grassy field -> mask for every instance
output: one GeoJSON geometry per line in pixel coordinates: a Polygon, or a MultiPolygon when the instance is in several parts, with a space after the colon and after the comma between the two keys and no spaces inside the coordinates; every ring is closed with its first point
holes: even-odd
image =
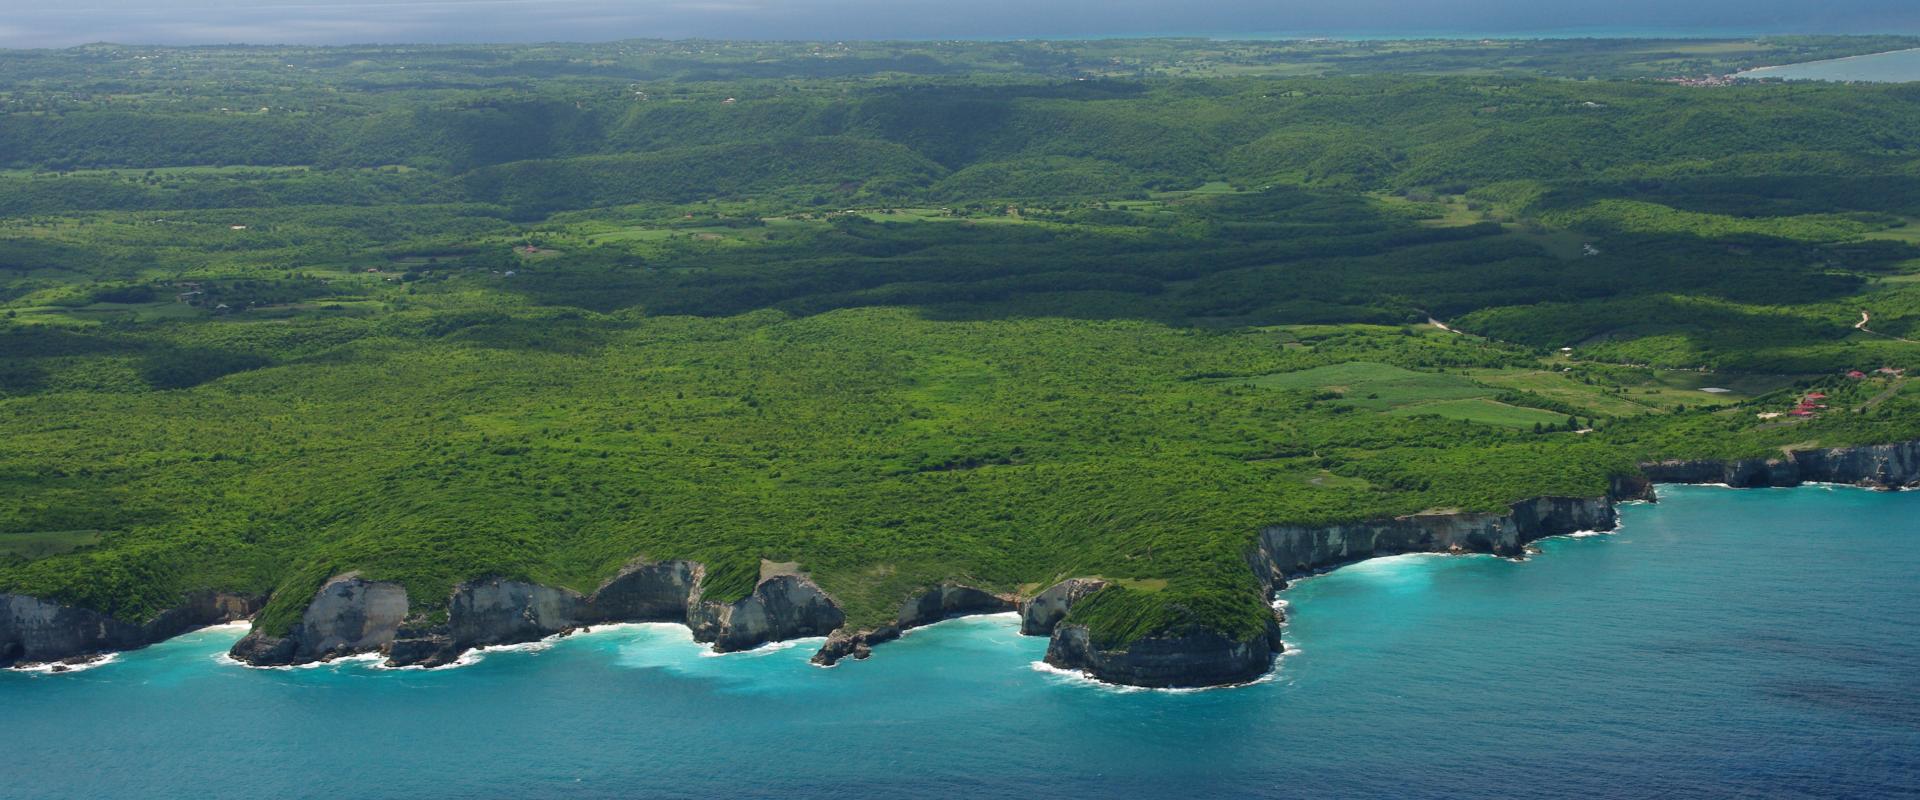
{"type": "Polygon", "coordinates": [[[1290,373],[1259,376],[1245,381],[1250,385],[1273,389],[1320,390],[1338,394],[1344,402],[1369,411],[1381,411],[1442,401],[1486,397],[1496,394],[1495,390],[1463,377],[1410,370],[1385,364],[1361,362],[1349,362],[1290,373]]]}
{"type": "Polygon", "coordinates": [[[98,544],[103,536],[101,531],[44,531],[36,532],[0,533],[0,556],[15,555],[28,560],[43,558],[67,553],[82,547],[98,544]]]}
{"type": "Polygon", "coordinates": [[[1389,413],[1405,416],[1429,414],[1445,418],[1482,424],[1518,428],[1565,424],[1566,416],[1553,412],[1511,405],[1483,398],[1443,400],[1412,403],[1393,407],[1389,413]]]}

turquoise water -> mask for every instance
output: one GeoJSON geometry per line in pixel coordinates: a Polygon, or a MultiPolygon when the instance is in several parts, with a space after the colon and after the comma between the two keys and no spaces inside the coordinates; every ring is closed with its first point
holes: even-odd
{"type": "Polygon", "coordinates": [[[1756,69],[1741,73],[1741,77],[1805,80],[1879,82],[1901,82],[1920,81],[1920,48],[1847,58],[1756,69]]]}
{"type": "Polygon", "coordinates": [[[1299,796],[1396,797],[1912,796],[1920,776],[1920,496],[1843,489],[1749,490],[1673,488],[1657,506],[1627,506],[1620,534],[1546,540],[1543,555],[1521,563],[1485,557],[1400,556],[1345,568],[1290,588],[1292,653],[1266,684],[1200,692],[1117,691],[1033,668],[1045,642],[1017,636],[1010,616],[958,620],[914,632],[867,661],[824,670],[805,664],[813,643],[713,658],[672,625],[605,629],[530,651],[489,652],[471,666],[439,671],[383,671],[361,663],[282,671],[245,669],[218,661],[239,630],[203,630],[74,675],[0,674],[0,797],[778,797],[1299,796]]]}

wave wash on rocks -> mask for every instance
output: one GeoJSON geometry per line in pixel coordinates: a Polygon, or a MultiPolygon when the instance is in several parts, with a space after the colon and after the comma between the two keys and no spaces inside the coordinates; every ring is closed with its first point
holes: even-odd
{"type": "Polygon", "coordinates": [[[720,652],[748,649],[772,641],[827,634],[843,625],[844,613],[820,588],[804,575],[780,574],[763,577],[747,597],[728,603],[701,598],[702,564],[685,561],[632,563],[590,595],[528,582],[489,578],[459,584],[450,596],[445,621],[409,614],[406,591],[400,584],[366,580],[352,573],[335,577],[322,586],[298,623],[279,637],[255,630],[234,646],[233,658],[257,666],[293,665],[370,652],[385,653],[387,666],[444,667],[472,648],[534,641],[585,626],[621,622],[678,622],[688,625],[697,641],[709,642],[720,652]]]}
{"type": "MultiPolygon", "coordinates": [[[[1597,498],[1536,498],[1514,504],[1506,514],[1426,514],[1326,526],[1270,526],[1261,530],[1248,561],[1269,599],[1295,577],[1370,558],[1405,553],[1485,553],[1517,557],[1536,539],[1586,530],[1609,531],[1617,525],[1616,501],[1654,500],[1653,483],[1724,484],[1738,488],[1795,486],[1811,482],[1849,484],[1884,490],[1920,487],[1920,440],[1905,443],[1797,451],[1774,458],[1653,462],[1640,465],[1642,475],[1615,479],[1606,496],[1597,498]]],[[[1080,670],[1093,677],[1115,683],[1156,687],[1212,686],[1250,681],[1268,672],[1281,649],[1278,611],[1263,635],[1243,642],[1206,629],[1175,636],[1149,636],[1114,649],[1097,648],[1086,626],[1071,623],[1070,606],[1099,588],[1096,581],[1074,580],[1055,585],[1029,601],[1023,611],[1023,633],[1053,635],[1045,660],[1056,667],[1080,670]]]]}
{"type": "MultiPolygon", "coordinates": [[[[467,581],[453,590],[443,622],[414,612],[404,586],[347,573],[327,580],[284,636],[250,632],[231,652],[240,661],[261,666],[293,665],[365,653],[383,653],[391,666],[439,666],[453,663],[471,648],[533,641],[584,626],[621,622],[679,622],[722,653],[810,635],[830,637],[812,660],[821,665],[870,656],[872,646],[897,638],[908,629],[958,616],[1019,610],[1022,634],[1050,636],[1046,662],[1114,683],[1153,687],[1215,686],[1247,682],[1269,671],[1280,649],[1278,613],[1263,633],[1244,641],[1206,629],[1145,637],[1116,648],[1098,647],[1087,626],[1072,622],[1072,606],[1106,586],[1099,578],[1069,578],[1025,599],[952,583],[931,587],[905,601],[892,624],[849,632],[840,606],[806,575],[790,572],[764,575],[747,597],[729,603],[702,598],[703,565],[688,560],[632,563],[588,596],[562,588],[496,578],[467,581]]],[[[1521,555],[1532,540],[1586,530],[1612,530],[1616,500],[1653,499],[1651,483],[1723,483],[1734,487],[1792,486],[1807,482],[1845,483],[1885,489],[1920,486],[1920,441],[1898,444],[1802,451],[1771,458],[1655,462],[1641,465],[1643,475],[1617,479],[1603,498],[1540,497],[1513,504],[1505,513],[1427,514],[1318,526],[1271,525],[1258,531],[1247,561],[1268,599],[1294,577],[1377,556],[1419,552],[1521,555]]],[[[0,594],[0,666],[60,660],[144,646],[195,628],[249,618],[263,606],[266,598],[200,591],[144,625],[128,623],[103,613],[22,595],[0,594]]]]}

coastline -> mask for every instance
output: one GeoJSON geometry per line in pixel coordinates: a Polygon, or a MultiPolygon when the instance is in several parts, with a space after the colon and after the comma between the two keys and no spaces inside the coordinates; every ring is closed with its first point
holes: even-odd
{"type": "MultiPolygon", "coordinates": [[[[1257,535],[1247,560],[1275,613],[1264,638],[1240,643],[1206,631],[1146,637],[1117,650],[1100,650],[1070,618],[1072,604],[1105,585],[1097,579],[1068,579],[1022,599],[951,583],[934,586],[905,600],[893,626],[849,632],[835,602],[803,573],[765,574],[750,596],[727,606],[699,598],[704,567],[690,562],[635,562],[590,595],[494,578],[470,581],[456,588],[448,622],[424,628],[401,618],[407,607],[404,590],[348,574],[336,577],[318,591],[301,626],[314,627],[288,636],[326,634],[279,654],[287,658],[248,658],[265,641],[286,642],[251,630],[227,657],[252,667],[285,668],[318,665],[345,658],[380,661],[386,669],[439,669],[474,663],[490,651],[543,649],[561,638],[613,625],[660,624],[684,626],[695,642],[711,643],[714,654],[782,650],[821,640],[812,663],[828,667],[845,657],[866,658],[877,645],[940,621],[986,614],[1019,614],[1022,635],[1048,635],[1047,665],[1121,687],[1183,689],[1242,685],[1267,677],[1288,649],[1280,634],[1286,618],[1275,594],[1297,580],[1371,558],[1407,554],[1485,554],[1522,559],[1537,539],[1612,531],[1617,526],[1616,504],[1656,500],[1659,483],[1737,488],[1843,485],[1889,491],[1920,484],[1920,444],[1916,442],[1796,451],[1783,457],[1722,460],[1672,460],[1642,463],[1638,475],[1617,477],[1605,496],[1590,498],[1539,497],[1515,503],[1506,513],[1428,514],[1316,526],[1266,526],[1257,535]],[[401,615],[372,613],[369,598],[403,609],[401,615]],[[403,659],[400,645],[422,641],[431,646],[403,659]]],[[[3,594],[13,608],[36,612],[44,645],[72,647],[72,619],[107,630],[172,631],[138,647],[211,625],[243,626],[264,600],[208,592],[198,595],[198,611],[220,617],[189,626],[190,614],[169,612],[166,626],[108,626],[101,614],[3,594]]],[[[33,668],[131,650],[103,639],[86,641],[91,649],[15,661],[33,668]]],[[[3,621],[21,638],[21,613],[3,621]]]]}
{"type": "MultiPolygon", "coordinates": [[[[1764,79],[1777,76],[1755,74],[1776,70],[1842,63],[1861,59],[1874,58],[1903,53],[1913,53],[1920,52],[1920,47],[1915,47],[1812,61],[1754,67],[1734,73],[1732,77],[1736,79],[1748,79],[1753,80],[1764,79]]],[[[1833,81],[1841,79],[1819,78],[1802,78],[1784,77],[1779,80],[1822,80],[1833,81]]]]}
{"type": "Polygon", "coordinates": [[[757,658],[703,658],[683,631],[595,632],[540,653],[500,653],[467,670],[393,673],[360,663],[282,673],[223,668],[212,661],[237,636],[230,628],[187,636],[76,677],[0,674],[0,700],[22,731],[20,762],[38,764],[7,792],[25,798],[147,794],[183,800],[216,791],[237,796],[295,796],[313,791],[313,775],[345,775],[392,796],[627,796],[669,784],[689,797],[724,798],[757,791],[824,800],[876,785],[924,796],[1021,796],[1058,789],[1064,763],[1079,794],[1393,798],[1410,790],[1491,800],[1512,784],[1569,796],[1629,784],[1645,770],[1710,795],[1725,777],[1699,763],[1779,765],[1805,777],[1783,784],[1776,773],[1746,774],[1738,788],[1753,794],[1841,785],[1864,797],[1900,791],[1909,734],[1896,723],[1920,707],[1899,678],[1920,645],[1899,632],[1920,599],[1905,587],[1920,554],[1899,546],[1920,532],[1920,494],[1828,491],[1735,493],[1661,486],[1660,504],[1623,510],[1620,537],[1540,542],[1547,555],[1523,566],[1485,558],[1404,558],[1318,576],[1291,589],[1290,652],[1270,681],[1229,691],[1142,690],[1036,669],[1045,641],[1018,637],[1008,617],[957,620],[886,650],[877,663],[821,672],[806,668],[804,648],[757,658]],[[1460,749],[1478,742],[1527,742],[1542,755],[1510,760],[1497,783],[1460,749]],[[139,745],[161,750],[96,772],[100,751],[139,745]],[[1863,687],[1841,699],[1784,693],[1807,683],[1863,687]],[[1353,772],[1356,753],[1392,772],[1353,772]],[[237,762],[274,764],[242,775],[222,771],[237,762]],[[1652,742],[1622,740],[1620,733],[1650,729],[1652,742]],[[1751,734],[1762,751],[1724,746],[1751,734]]]}

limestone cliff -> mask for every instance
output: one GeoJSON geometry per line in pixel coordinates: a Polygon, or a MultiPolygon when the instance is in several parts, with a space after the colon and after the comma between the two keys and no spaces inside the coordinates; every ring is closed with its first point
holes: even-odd
{"type": "Polygon", "coordinates": [[[396,584],[367,581],[355,575],[337,576],[319,590],[300,621],[282,637],[251,634],[234,647],[234,658],[261,666],[303,663],[356,653],[385,652],[388,666],[439,666],[451,663],[473,648],[533,641],[582,626],[615,622],[668,621],[688,623],[698,641],[712,642],[718,651],[742,650],[772,641],[827,634],[845,621],[839,607],[805,575],[785,574],[762,580],[750,596],[734,603],[707,602],[698,596],[703,567],[691,561],[632,563],[588,597],[566,589],[497,578],[470,581],[457,586],[448,598],[444,619],[409,614],[405,589],[396,584]]]}
{"type": "Polygon", "coordinates": [[[366,580],[353,572],[331,578],[315,594],[302,616],[283,636],[273,636],[256,629],[240,640],[231,651],[232,658],[258,666],[284,666],[379,650],[391,644],[401,623],[408,615],[409,601],[405,588],[397,583],[366,580]]]}
{"type": "Polygon", "coordinates": [[[998,613],[1015,610],[1017,604],[1013,598],[958,584],[946,583],[917,594],[904,602],[893,623],[868,630],[854,631],[836,630],[810,660],[815,664],[830,666],[849,656],[859,659],[870,657],[872,646],[896,639],[909,629],[964,615],[998,613]]]}
{"type": "MultiPolygon", "coordinates": [[[[897,637],[906,629],[958,615],[1013,610],[1014,599],[957,584],[942,584],[907,600],[892,623],[868,631],[841,631],[846,618],[834,600],[803,574],[765,574],[749,596],[730,603],[701,598],[702,565],[684,560],[631,564],[592,594],[491,577],[455,587],[443,621],[411,616],[405,587],[349,574],[333,577],[315,593],[299,621],[280,637],[253,632],[233,648],[235,658],[259,665],[303,663],[357,653],[384,652],[394,666],[446,664],[473,647],[530,641],[583,625],[630,621],[681,621],[718,651],[741,650],[773,641],[832,633],[814,661],[828,665],[847,655],[866,657],[872,645],[897,637]]],[[[1605,530],[1614,526],[1613,500],[1651,497],[1651,483],[1725,483],[1736,487],[1796,485],[1805,482],[1846,483],[1888,489],[1920,486],[1920,441],[1897,444],[1795,451],[1777,457],[1720,461],[1666,461],[1642,465],[1642,475],[1618,477],[1603,498],[1538,498],[1515,504],[1504,513],[1436,513],[1322,526],[1270,526],[1259,531],[1247,560],[1261,586],[1276,592],[1289,577],[1375,556],[1409,552],[1481,552],[1516,556],[1534,539],[1586,529],[1605,530]]],[[[1278,649],[1277,626],[1242,642],[1205,630],[1177,631],[1109,649],[1095,647],[1085,627],[1071,624],[1072,605],[1105,585],[1096,579],[1071,579],[1048,588],[1020,605],[1022,633],[1051,636],[1047,660],[1110,681],[1152,686],[1208,685],[1244,681],[1265,671],[1278,649]]],[[[200,626],[244,619],[257,612],[265,598],[198,592],[145,624],[129,623],[99,612],[22,595],[0,593],[0,665],[57,660],[143,646],[200,626]]]]}
{"type": "Polygon", "coordinates": [[[1920,487],[1920,440],[1896,444],[1801,450],[1775,457],[1732,460],[1673,460],[1642,464],[1642,471],[1655,483],[1724,484],[1738,488],[1796,486],[1808,482],[1843,483],[1882,489],[1920,487]]]}
{"type": "Polygon", "coordinates": [[[497,578],[474,580],[456,586],[448,598],[444,620],[409,613],[405,590],[397,584],[370,582],[353,575],[337,576],[319,590],[300,621],[282,638],[250,633],[233,650],[234,658],[261,666],[302,663],[355,653],[384,652],[389,666],[443,666],[474,648],[534,641],[581,626],[613,622],[667,621],[684,622],[702,572],[700,565],[684,561],[632,563],[588,597],[563,588],[497,578]]]}
{"type": "Polygon", "coordinates": [[[611,622],[684,621],[689,603],[704,574],[703,566],[689,561],[671,561],[659,562],[637,561],[622,569],[620,573],[602,585],[588,600],[594,623],[611,622]]]}
{"type": "Polygon", "coordinates": [[[1097,579],[1080,579],[1076,578],[1063,581],[1039,593],[1021,605],[1021,634],[1033,636],[1050,635],[1058,624],[1067,616],[1072,606],[1081,599],[1107,585],[1105,581],[1097,579]]]}
{"type": "Polygon", "coordinates": [[[1544,537],[1586,530],[1610,530],[1617,524],[1612,498],[1564,498],[1542,497],[1514,504],[1506,513],[1426,513],[1386,519],[1320,526],[1271,526],[1261,530],[1250,558],[1256,576],[1269,591],[1283,587],[1286,577],[1382,555],[1421,552],[1450,553],[1487,553],[1506,556],[1522,555],[1528,543],[1544,537]]]}
{"type": "Polygon", "coordinates": [[[0,667],[23,663],[59,661],[115,651],[137,649],[196,628],[248,618],[259,609],[265,598],[204,591],[187,595],[179,606],[166,610],[147,623],[129,623],[99,612],[28,596],[0,593],[0,667]]]}
{"type": "Polygon", "coordinates": [[[689,604],[686,621],[696,641],[711,642],[717,652],[728,652],[749,649],[769,642],[812,636],[824,636],[841,627],[845,620],[845,614],[812,580],[802,575],[782,574],[763,578],[748,597],[731,603],[697,599],[689,604]]]}
{"type": "Polygon", "coordinates": [[[411,619],[396,632],[387,651],[389,666],[441,666],[457,660],[464,652],[477,647],[532,642],[593,620],[587,598],[568,590],[523,582],[484,578],[459,585],[449,599],[446,623],[436,624],[424,619],[411,619]]]}
{"type": "Polygon", "coordinates": [[[1055,626],[1044,660],[1055,666],[1081,670],[1101,680],[1129,685],[1160,688],[1216,686],[1249,682],[1268,672],[1281,647],[1279,619],[1276,613],[1263,633],[1243,641],[1203,628],[1143,638],[1114,649],[1102,649],[1093,642],[1087,626],[1069,623],[1055,626]]]}
{"type": "MultiPolygon", "coordinates": [[[[1526,544],[1540,538],[1583,530],[1610,530],[1616,522],[1612,498],[1565,498],[1543,497],[1516,503],[1504,513],[1434,513],[1322,526],[1270,526],[1261,530],[1249,555],[1249,565],[1268,595],[1283,587],[1288,577],[1377,556],[1414,552],[1486,553],[1513,556],[1522,554],[1526,544]]],[[[1050,588],[1029,602],[1022,632],[1052,635],[1045,661],[1057,667],[1082,670],[1105,681],[1152,687],[1187,687],[1241,683],[1265,673],[1281,649],[1277,615],[1262,634],[1243,640],[1201,628],[1147,637],[1112,649],[1097,646],[1086,627],[1070,622],[1071,604],[1098,588],[1070,580],[1050,588]]],[[[1634,482],[1619,482],[1614,492],[1636,492],[1634,482]]]]}
{"type": "MultiPolygon", "coordinates": [[[[1436,513],[1322,526],[1270,526],[1261,530],[1249,555],[1249,563],[1268,595],[1284,587],[1290,577],[1372,557],[1411,552],[1489,553],[1514,557],[1535,539],[1583,530],[1610,530],[1616,525],[1615,500],[1653,499],[1652,483],[1725,483],[1734,487],[1793,486],[1806,482],[1844,483],[1887,489],[1920,486],[1920,441],[1895,444],[1796,451],[1779,457],[1721,461],[1666,461],[1641,465],[1641,475],[1615,477],[1605,498],[1540,497],[1514,504],[1506,513],[1436,513]]],[[[1085,626],[1070,624],[1070,607],[1091,591],[1070,581],[1051,587],[1028,603],[1029,613],[1023,613],[1023,633],[1052,635],[1046,661],[1112,682],[1152,686],[1191,686],[1238,682],[1265,672],[1279,647],[1276,625],[1265,636],[1241,643],[1205,630],[1142,639],[1110,651],[1093,646],[1085,626]]]]}

